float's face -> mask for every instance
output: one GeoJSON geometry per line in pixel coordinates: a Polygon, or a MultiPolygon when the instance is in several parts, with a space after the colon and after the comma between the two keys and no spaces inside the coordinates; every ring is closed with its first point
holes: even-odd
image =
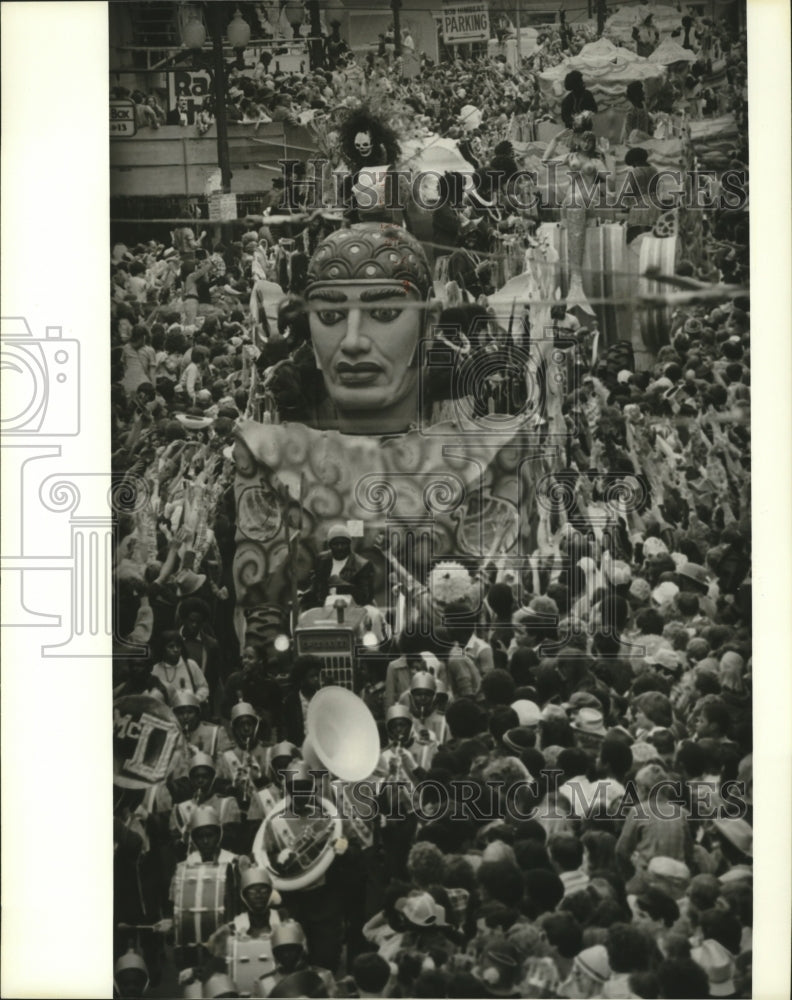
{"type": "Polygon", "coordinates": [[[352,281],[316,287],[309,296],[312,308],[309,321],[312,342],[317,363],[323,374],[329,397],[340,411],[351,412],[382,410],[395,405],[417,390],[418,369],[414,363],[422,325],[421,310],[404,306],[421,302],[418,293],[406,282],[386,280],[381,282],[352,281]]]}
{"type": "Polygon", "coordinates": [[[361,157],[366,158],[371,155],[373,148],[373,143],[371,133],[367,131],[357,133],[354,140],[354,145],[357,152],[361,157]]]}

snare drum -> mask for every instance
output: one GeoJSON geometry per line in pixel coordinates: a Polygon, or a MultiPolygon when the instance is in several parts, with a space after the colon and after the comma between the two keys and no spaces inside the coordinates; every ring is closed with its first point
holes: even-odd
{"type": "Polygon", "coordinates": [[[227,864],[203,864],[189,865],[182,863],[178,867],[174,877],[174,927],[176,948],[206,944],[216,929],[231,919],[230,897],[232,881],[229,877],[227,864]]]}

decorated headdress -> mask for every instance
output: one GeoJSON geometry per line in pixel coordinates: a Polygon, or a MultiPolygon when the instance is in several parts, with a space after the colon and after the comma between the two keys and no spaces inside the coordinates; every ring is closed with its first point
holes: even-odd
{"type": "Polygon", "coordinates": [[[375,281],[390,280],[410,283],[423,299],[429,298],[433,285],[431,273],[420,243],[401,227],[393,226],[383,229],[342,229],[331,234],[320,243],[312,257],[308,267],[307,290],[314,284],[344,281],[375,281]]]}

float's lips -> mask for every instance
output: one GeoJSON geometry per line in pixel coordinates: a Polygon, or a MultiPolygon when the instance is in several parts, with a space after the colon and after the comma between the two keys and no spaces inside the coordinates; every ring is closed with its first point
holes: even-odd
{"type": "Polygon", "coordinates": [[[336,372],[340,381],[349,384],[367,384],[375,379],[381,374],[382,370],[380,366],[369,362],[364,362],[352,364],[347,362],[340,362],[336,367],[336,372]]]}

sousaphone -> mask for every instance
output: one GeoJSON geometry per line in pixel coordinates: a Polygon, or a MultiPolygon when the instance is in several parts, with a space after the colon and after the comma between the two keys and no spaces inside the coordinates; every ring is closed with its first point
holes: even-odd
{"type": "MultiPolygon", "coordinates": [[[[253,841],[252,852],[257,864],[270,871],[274,887],[284,892],[305,889],[317,881],[329,868],[335,856],[336,843],[343,835],[342,818],[335,803],[324,796],[318,782],[311,815],[295,815],[288,799],[280,802],[264,820],[253,841]]],[[[322,687],[310,701],[306,724],[307,736],[302,749],[303,759],[311,770],[326,770],[334,777],[346,782],[361,781],[372,774],[379,760],[380,742],[376,721],[365,703],[351,691],[337,686],[322,687]]]]}

